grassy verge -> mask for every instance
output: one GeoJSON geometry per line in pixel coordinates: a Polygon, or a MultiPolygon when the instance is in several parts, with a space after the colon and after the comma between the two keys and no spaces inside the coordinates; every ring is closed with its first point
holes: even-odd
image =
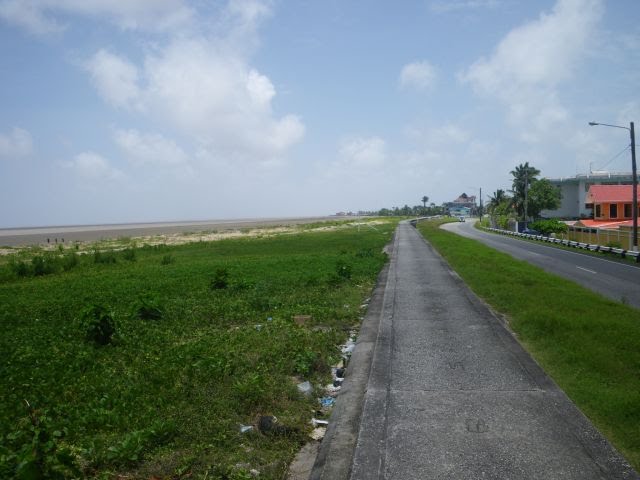
{"type": "Polygon", "coordinates": [[[246,479],[253,468],[265,479],[282,478],[291,459],[312,429],[310,421],[318,408],[319,389],[307,398],[299,392],[295,384],[309,379],[314,386],[329,383],[331,365],[339,359],[338,347],[363,314],[360,304],[369,293],[386,258],[381,249],[391,239],[394,222],[359,229],[344,225],[337,230],[186,244],[178,246],[130,246],[116,251],[93,251],[80,256],[73,251],[22,253],[0,267],[0,315],[3,331],[0,340],[0,478],[69,478],[83,476],[94,478],[205,478],[246,479]],[[265,433],[258,430],[258,418],[275,415],[279,426],[265,433]],[[301,326],[291,318],[297,315],[312,316],[301,326]],[[255,427],[241,434],[240,425],[255,427]]]}
{"type": "Polygon", "coordinates": [[[471,240],[440,229],[437,222],[424,222],[419,224],[419,230],[443,256],[473,290],[497,311],[507,316],[511,327],[525,347],[576,404],[627,458],[636,470],[640,470],[640,338],[640,311],[605,298],[582,287],[471,240]]]}

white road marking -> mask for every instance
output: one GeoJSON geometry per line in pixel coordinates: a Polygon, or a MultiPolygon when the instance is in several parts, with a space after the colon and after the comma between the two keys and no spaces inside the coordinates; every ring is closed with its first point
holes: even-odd
{"type": "Polygon", "coordinates": [[[578,266],[575,267],[577,268],[593,274],[595,274],[598,272],[588,269],[578,266]]]}

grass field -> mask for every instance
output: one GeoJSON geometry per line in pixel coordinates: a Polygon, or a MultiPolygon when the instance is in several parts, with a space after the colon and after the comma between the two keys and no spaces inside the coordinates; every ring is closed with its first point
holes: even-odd
{"type": "Polygon", "coordinates": [[[252,478],[250,471],[255,468],[263,479],[282,478],[295,452],[307,441],[321,390],[306,398],[295,385],[307,379],[315,385],[326,385],[331,378],[330,366],[339,360],[339,348],[364,313],[361,304],[369,294],[386,259],[381,248],[391,240],[394,222],[368,227],[338,226],[330,232],[302,228],[298,234],[193,243],[179,246],[137,246],[129,240],[122,250],[75,252],[25,252],[0,264],[0,316],[3,333],[0,339],[0,478],[68,478],[84,476],[91,478],[252,478]],[[261,415],[276,415],[279,427],[264,434],[255,427],[261,415]],[[301,326],[291,319],[297,314],[313,317],[301,326]],[[240,425],[254,425],[250,432],[240,433],[240,425]]]}
{"type": "Polygon", "coordinates": [[[471,240],[440,229],[438,222],[421,222],[418,229],[442,255],[472,289],[498,312],[506,316],[510,326],[528,351],[597,427],[625,456],[636,470],[640,470],[640,311],[605,298],[582,287],[471,240]]]}

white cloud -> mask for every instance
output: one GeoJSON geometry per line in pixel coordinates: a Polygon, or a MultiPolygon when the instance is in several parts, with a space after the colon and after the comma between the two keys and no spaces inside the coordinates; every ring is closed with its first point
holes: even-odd
{"type": "Polygon", "coordinates": [[[400,87],[406,89],[412,88],[418,90],[424,91],[432,88],[436,82],[437,74],[436,68],[427,61],[418,61],[406,65],[402,68],[399,79],[400,87]]]}
{"type": "Polygon", "coordinates": [[[119,180],[124,178],[124,174],[119,170],[111,166],[108,160],[96,153],[91,151],[87,151],[76,155],[72,161],[65,164],[65,166],[73,169],[81,177],[88,180],[119,180]]]}
{"type": "Polygon", "coordinates": [[[172,166],[178,166],[186,164],[188,159],[186,153],[173,141],[167,139],[161,135],[157,134],[142,134],[135,130],[117,130],[114,136],[115,140],[118,145],[132,162],[137,165],[172,166]]]}
{"type": "Polygon", "coordinates": [[[28,131],[17,127],[14,127],[9,133],[5,134],[0,133],[0,157],[22,157],[30,155],[33,151],[33,145],[32,138],[28,131]]]}
{"type": "Polygon", "coordinates": [[[185,135],[190,136],[209,151],[243,160],[272,161],[283,155],[288,148],[304,136],[305,127],[296,115],[285,115],[279,119],[272,114],[272,104],[276,91],[269,78],[250,66],[240,54],[224,50],[220,44],[203,38],[187,39],[181,38],[172,41],[164,48],[146,56],[143,66],[139,68],[125,59],[101,49],[87,64],[94,84],[106,101],[115,106],[137,110],[180,130],[185,135]]]}
{"type": "Polygon", "coordinates": [[[40,35],[58,33],[64,30],[64,26],[60,25],[55,19],[47,18],[42,10],[41,5],[36,2],[30,2],[22,0],[5,0],[0,3],[0,16],[5,22],[16,25],[32,33],[40,35]]]}
{"type": "Polygon", "coordinates": [[[55,19],[56,14],[67,14],[106,18],[121,28],[132,30],[140,29],[161,31],[176,28],[189,22],[193,16],[193,12],[185,0],[130,0],[124,1],[102,0],[5,0],[0,3],[0,17],[6,21],[24,28],[34,34],[46,34],[60,32],[66,28],[55,19]]]}
{"type": "Polygon", "coordinates": [[[342,160],[342,165],[359,169],[365,169],[381,167],[384,164],[387,157],[386,150],[386,142],[380,137],[372,136],[374,137],[358,137],[345,140],[341,143],[339,150],[339,154],[342,160]]]}
{"type": "Polygon", "coordinates": [[[90,73],[93,83],[102,97],[109,103],[114,106],[119,107],[132,108],[136,106],[140,95],[140,89],[138,85],[139,80],[139,76],[137,67],[129,61],[111,53],[105,50],[100,50],[87,62],[86,67],[90,73]]]}
{"type": "MultiPolygon", "coordinates": [[[[496,97],[504,103],[509,110],[511,120],[515,123],[532,125],[538,130],[548,131],[553,129],[555,124],[562,123],[569,115],[558,99],[558,86],[571,79],[577,66],[587,53],[590,39],[603,13],[602,0],[559,0],[549,14],[544,13],[536,20],[514,29],[501,40],[490,58],[480,58],[460,77],[463,82],[471,84],[476,92],[496,97]]],[[[530,130],[525,139],[534,140],[537,136],[535,131],[530,130]]]]}
{"type": "Polygon", "coordinates": [[[456,12],[462,10],[474,10],[486,8],[495,8],[502,4],[503,2],[499,0],[438,0],[430,3],[430,9],[436,13],[443,13],[456,12]]]}

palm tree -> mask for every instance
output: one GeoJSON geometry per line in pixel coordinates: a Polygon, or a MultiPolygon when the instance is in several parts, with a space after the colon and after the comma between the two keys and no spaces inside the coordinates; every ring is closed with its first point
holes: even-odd
{"type": "Polygon", "coordinates": [[[520,217],[524,217],[525,192],[529,185],[535,182],[537,179],[536,177],[540,174],[539,170],[531,166],[527,162],[519,165],[509,173],[513,176],[512,187],[513,199],[517,214],[520,217]]]}
{"type": "Polygon", "coordinates": [[[495,214],[496,210],[500,209],[500,213],[504,213],[504,211],[508,210],[512,204],[513,199],[507,195],[504,189],[498,189],[489,197],[489,201],[487,205],[487,209],[491,214],[495,214]]]}
{"type": "Polygon", "coordinates": [[[426,203],[428,202],[429,198],[428,196],[423,196],[422,199],[423,205],[425,209],[426,207],[426,203]]]}

